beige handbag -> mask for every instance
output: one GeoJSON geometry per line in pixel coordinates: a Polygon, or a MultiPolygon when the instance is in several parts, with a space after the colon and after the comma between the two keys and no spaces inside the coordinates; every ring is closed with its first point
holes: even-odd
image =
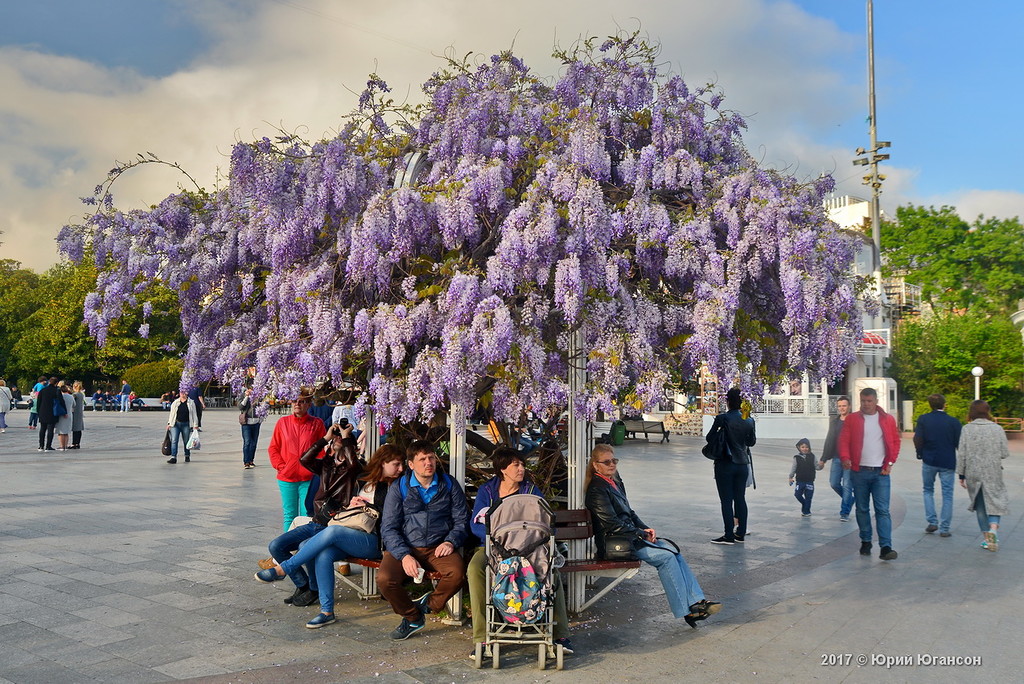
{"type": "Polygon", "coordinates": [[[328,526],[338,525],[354,529],[360,530],[369,534],[374,533],[379,517],[379,513],[374,509],[368,506],[363,506],[340,511],[333,516],[328,522],[328,526]]]}

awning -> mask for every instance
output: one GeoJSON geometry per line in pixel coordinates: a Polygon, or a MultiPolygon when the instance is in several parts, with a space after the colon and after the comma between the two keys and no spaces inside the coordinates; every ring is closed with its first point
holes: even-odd
{"type": "Polygon", "coordinates": [[[872,332],[865,332],[862,341],[862,345],[883,346],[887,346],[887,341],[879,334],[872,332]]]}

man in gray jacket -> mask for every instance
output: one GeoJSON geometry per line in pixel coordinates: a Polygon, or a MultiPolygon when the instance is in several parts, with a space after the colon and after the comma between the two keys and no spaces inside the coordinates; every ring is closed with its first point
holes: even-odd
{"type": "Polygon", "coordinates": [[[407,453],[409,471],[390,485],[382,514],[381,535],[386,549],[377,576],[379,591],[403,620],[390,636],[395,640],[403,640],[425,627],[425,614],[439,611],[451,597],[459,591],[465,576],[465,567],[460,551],[468,535],[468,511],[464,492],[455,480],[438,469],[437,459],[432,443],[420,440],[410,446],[407,453]],[[425,572],[438,572],[442,576],[435,588],[414,603],[403,585],[407,576],[420,581],[425,572]]]}

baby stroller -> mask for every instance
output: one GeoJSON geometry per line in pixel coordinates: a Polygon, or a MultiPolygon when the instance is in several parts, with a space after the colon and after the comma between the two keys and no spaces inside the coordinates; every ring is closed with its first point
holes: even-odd
{"type": "Polygon", "coordinates": [[[474,665],[480,669],[488,650],[494,670],[500,668],[501,645],[505,644],[536,645],[538,649],[538,668],[545,669],[547,658],[555,658],[557,670],[563,669],[564,647],[553,642],[553,603],[552,561],[555,557],[554,515],[544,498],[528,494],[508,496],[496,503],[487,513],[486,524],[488,532],[485,549],[487,564],[485,576],[488,599],[486,610],[486,644],[475,644],[474,665]]]}

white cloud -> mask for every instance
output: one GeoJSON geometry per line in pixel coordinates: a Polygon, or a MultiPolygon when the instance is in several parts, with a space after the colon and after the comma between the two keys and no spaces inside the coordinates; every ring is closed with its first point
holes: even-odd
{"type": "MultiPolygon", "coordinates": [[[[474,50],[486,55],[511,47],[541,73],[556,74],[557,66],[549,56],[554,42],[569,46],[578,36],[602,36],[639,26],[661,45],[665,67],[683,75],[692,87],[713,80],[725,91],[727,106],[749,116],[749,148],[767,163],[809,178],[829,170],[857,189],[860,177],[850,171],[850,152],[815,143],[862,105],[862,85],[844,82],[830,65],[860,44],[831,23],[778,0],[654,1],[625,5],[617,1],[485,3],[456,0],[363,3],[314,0],[261,4],[219,1],[188,5],[214,34],[209,50],[197,56],[187,68],[163,78],[147,78],[125,69],[112,70],[64,57],[0,47],[0,125],[0,226],[3,258],[16,258],[31,268],[44,269],[58,259],[53,238],[62,225],[84,211],[76,198],[89,194],[115,161],[148,151],[182,164],[202,183],[211,186],[234,140],[272,133],[278,124],[314,139],[337,128],[343,115],[351,110],[369,72],[376,71],[392,85],[396,99],[419,99],[419,85],[444,63],[437,57],[451,46],[455,56],[474,50]]],[[[143,168],[125,176],[114,189],[119,205],[128,207],[156,202],[186,180],[170,171],[143,168]]],[[[912,185],[912,174],[891,170],[887,191],[894,198],[901,184],[912,185]]]]}

